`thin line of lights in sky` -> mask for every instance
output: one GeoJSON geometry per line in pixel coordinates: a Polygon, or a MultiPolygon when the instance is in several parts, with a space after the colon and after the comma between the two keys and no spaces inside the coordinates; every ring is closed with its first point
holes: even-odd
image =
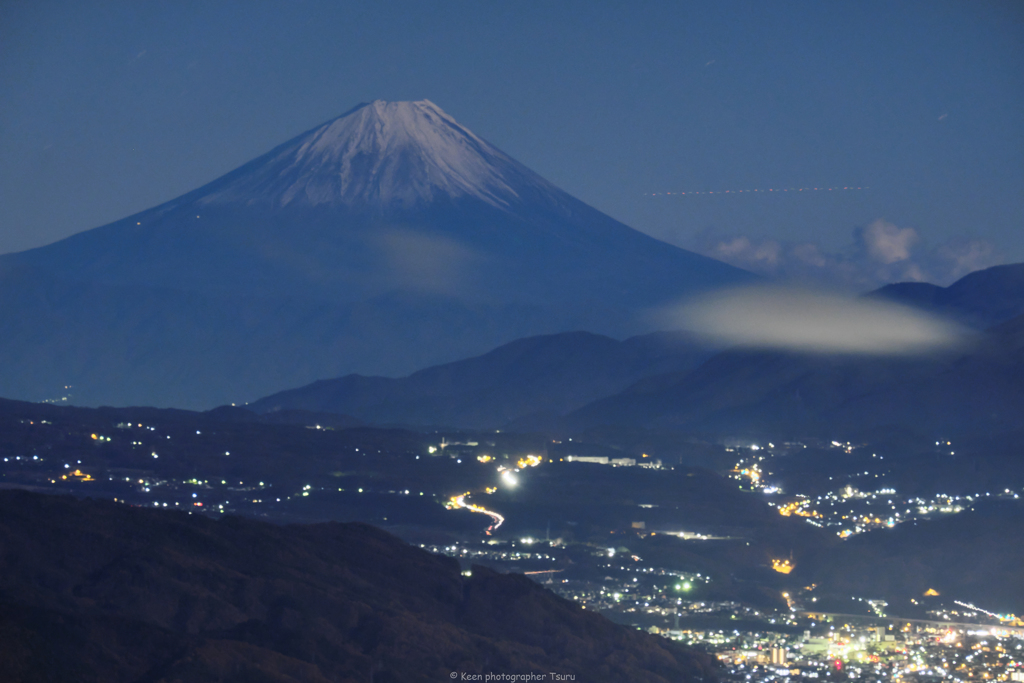
{"type": "Polygon", "coordinates": [[[697,195],[753,193],[802,192],[840,191],[850,191],[867,190],[871,188],[865,186],[845,186],[841,187],[822,187],[788,188],[748,189],[734,190],[704,191],[674,192],[645,193],[644,196],[652,197],[669,196],[686,196],[697,195]]]}

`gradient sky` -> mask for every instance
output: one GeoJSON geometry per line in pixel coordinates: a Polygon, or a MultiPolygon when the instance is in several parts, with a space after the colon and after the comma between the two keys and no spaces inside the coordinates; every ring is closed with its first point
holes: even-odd
{"type": "Polygon", "coordinates": [[[928,279],[945,283],[973,267],[1024,260],[1024,2],[958,2],[419,2],[58,2],[14,0],[0,4],[0,254],[39,246],[169,200],[219,176],[270,148],[367,100],[431,99],[469,128],[577,197],[650,235],[754,269],[797,277],[810,271],[839,273],[858,286],[891,279],[928,279]],[[721,194],[723,190],[857,186],[871,189],[773,194],[721,194]],[[651,195],[714,190],[716,195],[651,195]]]}

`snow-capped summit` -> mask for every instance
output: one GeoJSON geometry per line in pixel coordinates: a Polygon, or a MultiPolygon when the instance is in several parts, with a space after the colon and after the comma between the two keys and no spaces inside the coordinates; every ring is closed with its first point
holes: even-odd
{"type": "Polygon", "coordinates": [[[407,208],[443,198],[475,197],[497,207],[506,207],[517,200],[523,191],[557,193],[558,189],[470,131],[430,101],[393,102],[377,101],[359,106],[338,117],[287,142],[208,187],[200,203],[271,203],[277,206],[319,206],[342,205],[354,208],[407,208]]]}

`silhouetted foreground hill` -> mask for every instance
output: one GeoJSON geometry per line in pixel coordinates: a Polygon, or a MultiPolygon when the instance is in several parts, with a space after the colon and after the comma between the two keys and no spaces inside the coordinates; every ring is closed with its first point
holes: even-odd
{"type": "Polygon", "coordinates": [[[455,560],[428,554],[368,525],[339,523],[283,527],[230,517],[216,522],[197,516],[8,490],[0,493],[0,665],[5,681],[284,681],[443,681],[454,672],[573,673],[578,681],[674,681],[714,679],[714,662],[667,641],[615,625],[552,594],[525,578],[474,567],[472,577],[462,576],[455,560]]]}
{"type": "Polygon", "coordinates": [[[529,416],[560,415],[620,391],[646,376],[692,370],[713,352],[681,333],[661,332],[634,337],[621,341],[588,332],[571,332],[520,339],[473,358],[428,368],[402,378],[370,377],[352,374],[277,393],[248,405],[249,409],[269,415],[290,409],[345,414],[375,424],[448,425],[466,428],[496,428],[529,416]]]}

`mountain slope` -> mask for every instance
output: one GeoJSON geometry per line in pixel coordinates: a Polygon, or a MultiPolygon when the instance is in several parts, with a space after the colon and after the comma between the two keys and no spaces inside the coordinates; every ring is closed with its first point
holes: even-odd
{"type": "Polygon", "coordinates": [[[20,361],[0,378],[0,395],[49,400],[63,386],[74,385],[70,400],[80,403],[177,405],[197,408],[251,399],[321,378],[354,373],[395,375],[477,354],[523,336],[579,329],[620,337],[647,331],[641,311],[698,291],[752,280],[746,272],[660,242],[622,224],[566,194],[476,136],[430,102],[365,104],[292,140],[213,182],[160,206],[45,247],[0,257],[0,320],[5,321],[0,353],[20,361]]]}
{"type": "Polygon", "coordinates": [[[970,273],[948,287],[916,282],[898,283],[888,285],[867,295],[908,305],[936,314],[952,318],[969,325],[982,329],[1001,323],[1024,313],[1024,264],[1009,264],[988,268],[970,273]]]}
{"type": "Polygon", "coordinates": [[[681,334],[656,333],[618,341],[584,331],[519,339],[478,357],[428,368],[399,379],[353,375],[318,382],[299,388],[281,392],[247,405],[253,411],[270,414],[287,409],[340,413],[378,424],[394,423],[453,426],[465,428],[495,428],[534,413],[562,414],[595,400],[618,392],[643,377],[668,372],[679,372],[694,368],[711,353],[681,334]]]}
{"type": "Polygon", "coordinates": [[[346,206],[354,209],[387,212],[432,202],[437,199],[471,196],[502,209],[523,201],[527,196],[544,197],[557,203],[561,191],[462,126],[433,103],[427,100],[416,102],[375,102],[360,106],[284,145],[201,190],[197,203],[206,205],[243,202],[267,205],[346,206]]]}
{"type": "Polygon", "coordinates": [[[0,628],[5,636],[0,658],[5,680],[158,681],[447,681],[451,672],[557,672],[576,675],[577,680],[661,682],[714,677],[712,662],[671,642],[616,625],[553,595],[525,578],[474,568],[472,577],[462,577],[458,562],[413,548],[380,530],[359,523],[283,527],[235,518],[217,520],[101,502],[51,497],[19,491],[0,491],[0,525],[5,549],[0,558],[0,628]]]}
{"type": "Polygon", "coordinates": [[[566,423],[576,430],[607,424],[679,429],[724,434],[761,433],[822,436],[854,435],[874,427],[896,425],[937,436],[1005,434],[1024,428],[1024,316],[1019,316],[984,333],[976,345],[966,351],[919,358],[838,356],[733,349],[717,355],[689,374],[656,376],[641,381],[619,394],[590,404],[567,416],[566,423]]]}

